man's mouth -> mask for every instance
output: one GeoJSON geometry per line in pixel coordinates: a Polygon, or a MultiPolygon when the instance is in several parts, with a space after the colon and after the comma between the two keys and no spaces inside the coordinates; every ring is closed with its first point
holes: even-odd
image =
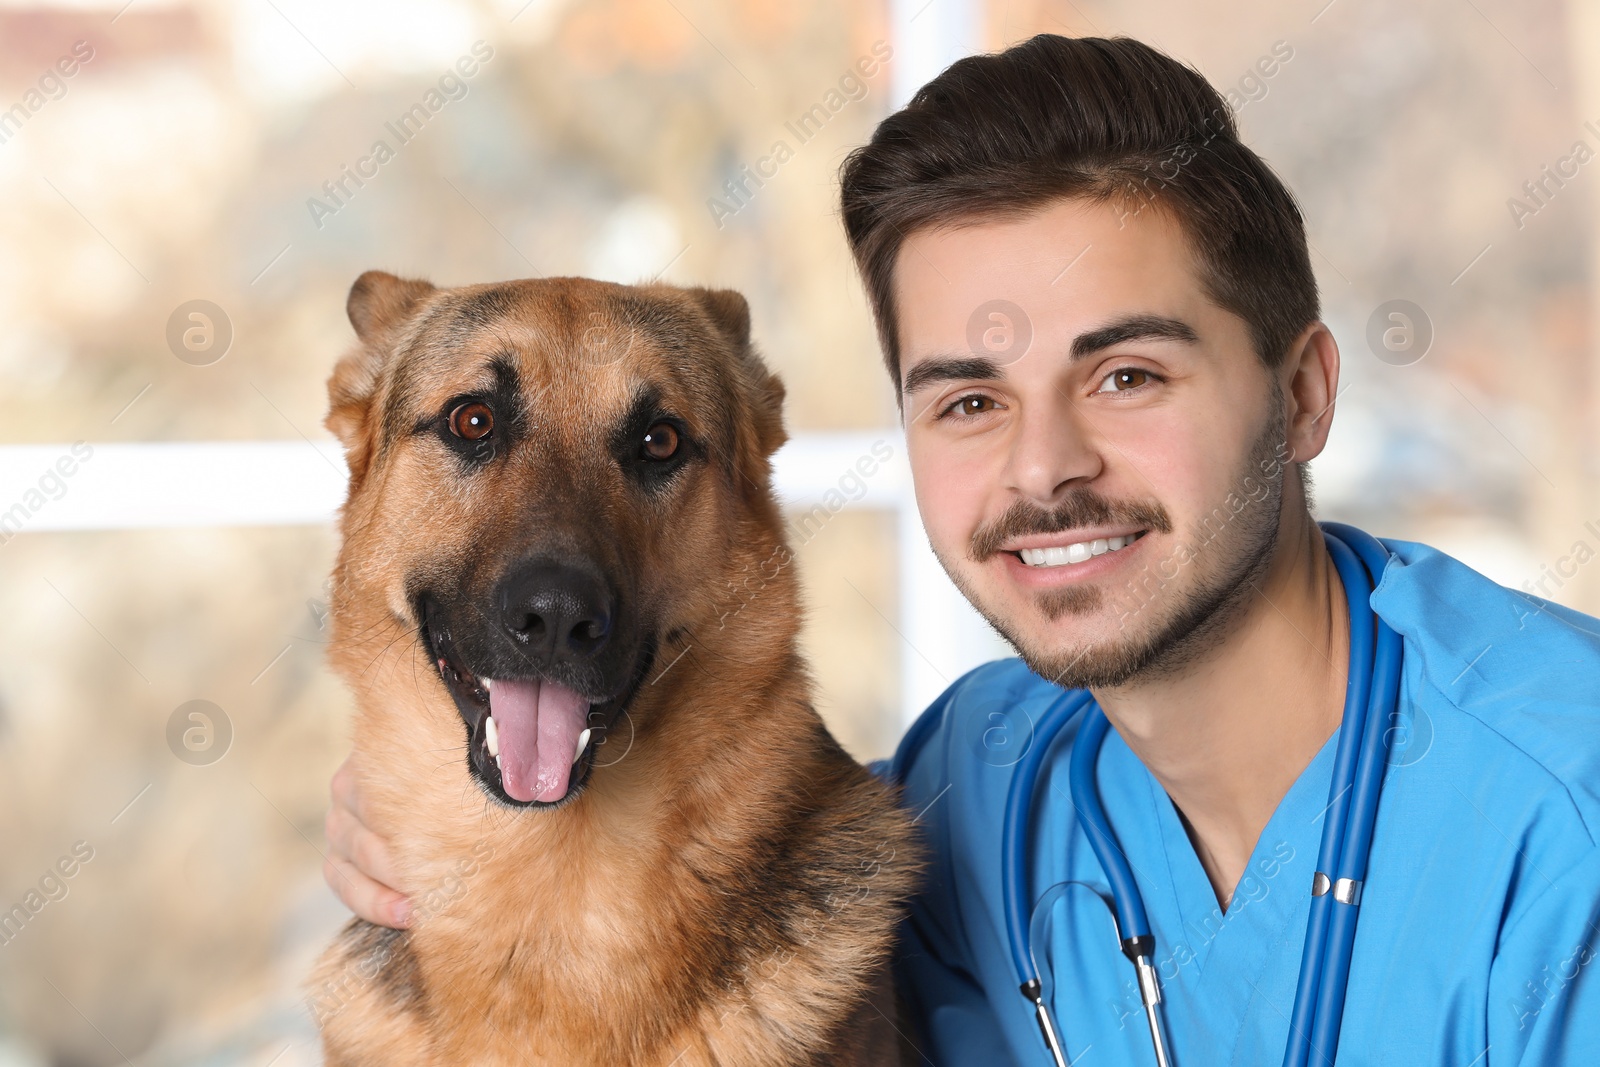
{"type": "Polygon", "coordinates": [[[1139,530],[1130,533],[1088,539],[1079,541],[1043,544],[1006,550],[1030,568],[1069,567],[1084,563],[1099,556],[1120,551],[1145,536],[1148,530],[1139,530]]]}

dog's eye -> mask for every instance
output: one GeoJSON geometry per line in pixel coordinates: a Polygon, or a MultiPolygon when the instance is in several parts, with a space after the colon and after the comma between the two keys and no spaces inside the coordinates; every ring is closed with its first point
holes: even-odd
{"type": "Polygon", "coordinates": [[[469,441],[478,441],[488,436],[493,428],[493,413],[486,404],[479,402],[470,402],[459,405],[450,413],[449,420],[450,430],[457,436],[469,441]]]}
{"type": "Polygon", "coordinates": [[[644,436],[642,443],[642,452],[645,458],[658,461],[670,460],[677,452],[680,444],[680,437],[675,427],[666,422],[660,422],[651,426],[644,436]]]}

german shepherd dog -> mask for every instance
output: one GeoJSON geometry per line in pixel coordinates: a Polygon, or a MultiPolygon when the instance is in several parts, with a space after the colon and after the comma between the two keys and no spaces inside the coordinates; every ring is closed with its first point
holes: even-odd
{"type": "Polygon", "coordinates": [[[735,291],[548,278],[447,289],[370,271],[353,284],[347,308],[359,342],[332,373],[327,426],[343,441],[351,474],[331,597],[330,659],[357,695],[353,766],[368,825],[389,838],[416,908],[403,932],[352,921],[317,963],[310,998],[331,1067],[498,1065],[843,1065],[897,1063],[902,1052],[887,965],[897,923],[923,865],[912,822],[894,791],[843,752],[811,705],[812,683],[796,644],[800,618],[795,571],[770,481],[770,455],[784,440],[781,384],[752,349],[747,301],[735,291]]]}

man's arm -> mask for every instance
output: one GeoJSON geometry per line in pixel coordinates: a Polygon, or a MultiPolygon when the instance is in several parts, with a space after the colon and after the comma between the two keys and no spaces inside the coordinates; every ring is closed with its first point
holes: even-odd
{"type": "Polygon", "coordinates": [[[923,888],[912,900],[900,927],[893,965],[898,1002],[908,1039],[915,1042],[917,1056],[905,1057],[905,1062],[938,1067],[963,1067],[968,1064],[1004,1067],[1013,1065],[1009,1044],[991,1000],[968,964],[969,951],[956,892],[947,805],[935,803],[949,792],[944,713],[965,675],[931,704],[917,725],[912,728],[896,757],[896,769],[886,760],[869,764],[869,770],[889,780],[897,768],[903,780],[902,804],[918,815],[917,822],[929,860],[923,888]]]}
{"type": "Polygon", "coordinates": [[[1593,1064],[1600,1045],[1600,849],[1549,883],[1535,902],[1505,930],[1490,974],[1487,1067],[1504,1064],[1520,1067],[1593,1064]]]}
{"type": "Polygon", "coordinates": [[[984,990],[960,963],[935,947],[943,938],[931,935],[928,912],[914,904],[914,911],[902,924],[900,941],[894,961],[895,981],[909,1039],[914,1041],[919,1057],[906,1061],[936,1067],[959,1067],[970,1064],[1010,1067],[1009,1045],[984,990]]]}

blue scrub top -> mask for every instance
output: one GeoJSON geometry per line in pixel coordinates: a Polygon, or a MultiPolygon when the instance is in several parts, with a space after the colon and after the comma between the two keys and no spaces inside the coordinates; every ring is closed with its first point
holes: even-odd
{"type": "MultiPolygon", "coordinates": [[[[1600,1062],[1600,620],[1503,587],[1434,548],[1386,539],[1391,555],[1370,605],[1404,640],[1404,670],[1388,777],[1381,797],[1338,1051],[1338,1064],[1475,1067],[1600,1062]]],[[[1003,815],[1014,766],[1031,741],[1031,724],[1066,693],[1010,658],[980,666],[949,686],[907,734],[894,758],[872,769],[899,777],[933,854],[927,884],[906,918],[894,969],[928,1061],[940,1066],[1051,1064],[1010,959],[1001,891],[1003,815]]],[[[1108,818],[1130,861],[1153,926],[1171,1051],[1178,1067],[1279,1064],[1285,1047],[1338,734],[1330,738],[1286,794],[1264,830],[1226,913],[1222,911],[1170,798],[1113,730],[1098,757],[1097,776],[1108,818]]],[[[1030,826],[1034,902],[1055,883],[1082,880],[1048,907],[1033,948],[1070,1060],[1091,1067],[1155,1062],[1131,966],[1118,949],[1108,907],[1109,889],[1069,799],[1068,770],[1077,718],[1058,735],[1040,772],[1030,826]]]]}

